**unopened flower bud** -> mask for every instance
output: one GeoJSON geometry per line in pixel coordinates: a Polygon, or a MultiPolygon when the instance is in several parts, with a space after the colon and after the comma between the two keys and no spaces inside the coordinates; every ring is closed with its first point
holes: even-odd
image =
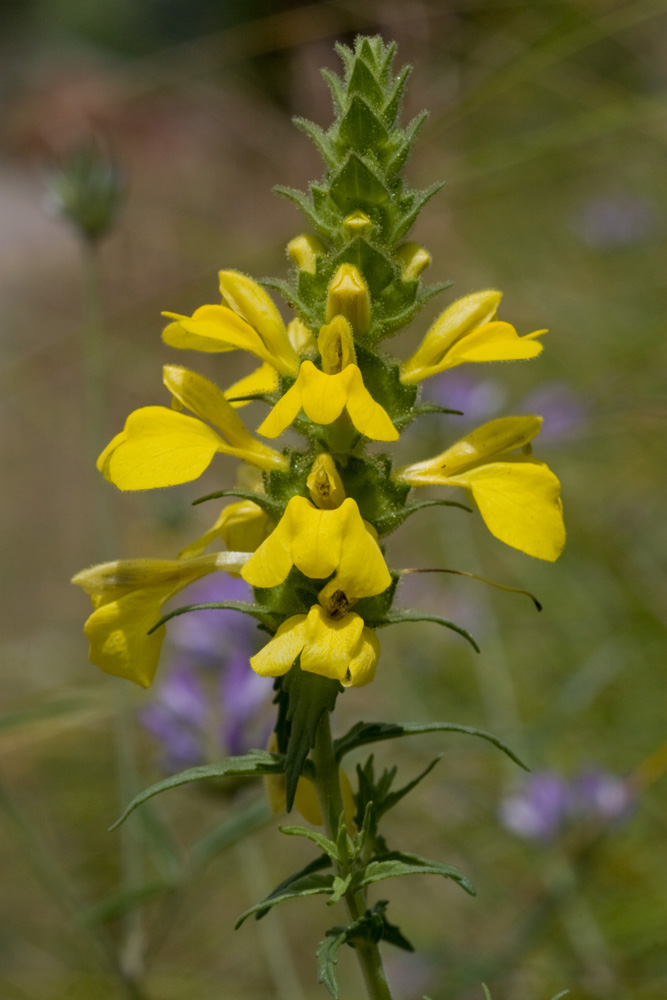
{"type": "Polygon", "coordinates": [[[114,223],[124,189],[123,178],[117,166],[96,146],[91,144],[74,150],[61,165],[51,173],[48,185],[48,200],[54,211],[73,224],[85,239],[95,242],[106,234],[114,223]]]}
{"type": "Polygon", "coordinates": [[[295,318],[288,323],[287,332],[287,336],[290,343],[295,352],[299,355],[310,354],[314,354],[316,350],[316,341],[308,327],[299,319],[295,318]]]}
{"type": "Polygon", "coordinates": [[[326,248],[322,241],[317,237],[313,235],[300,235],[291,240],[287,246],[287,253],[298,269],[306,271],[312,274],[316,273],[317,256],[326,253],[326,248]]]}
{"type": "Polygon", "coordinates": [[[357,236],[363,236],[367,235],[372,227],[372,222],[367,214],[359,210],[351,214],[344,220],[343,227],[346,235],[348,239],[352,239],[357,236]]]}
{"type": "Polygon", "coordinates": [[[414,281],[418,279],[421,274],[431,263],[431,256],[425,248],[416,242],[407,242],[399,247],[396,252],[396,256],[401,266],[401,277],[403,281],[414,281]]]}
{"type": "Polygon", "coordinates": [[[342,264],[329,284],[327,299],[326,314],[327,323],[331,321],[335,316],[340,315],[348,319],[355,334],[363,334],[368,331],[370,324],[370,296],[366,284],[359,271],[353,264],[342,264]]]}
{"type": "Polygon", "coordinates": [[[318,508],[331,510],[340,506],[346,496],[344,487],[335,465],[334,461],[330,454],[324,453],[319,455],[313,464],[306,483],[312,501],[318,508]]]}

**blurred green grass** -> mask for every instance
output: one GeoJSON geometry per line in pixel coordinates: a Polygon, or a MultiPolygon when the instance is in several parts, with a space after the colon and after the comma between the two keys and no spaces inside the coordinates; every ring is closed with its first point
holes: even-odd
{"type": "MultiPolygon", "coordinates": [[[[665,154],[666,3],[523,3],[317,4],[290,10],[258,8],[259,21],[206,21],[202,2],[187,29],[164,25],[168,4],[114,5],[114,14],[41,1],[6,21],[0,148],[0,239],[3,443],[2,590],[3,712],[0,730],[1,777],[14,805],[0,838],[4,894],[0,934],[0,992],[9,998],[117,997],[119,987],[73,918],[61,911],[48,886],[65,878],[86,906],[113,892],[118,882],[117,841],[105,831],[118,812],[112,744],[113,683],[88,665],[80,626],[88,609],[66,580],[93,559],[92,475],[86,457],[79,343],[79,271],[73,235],[42,211],[42,165],[93,126],[105,133],[129,176],[129,197],[117,230],[101,251],[113,433],[133,406],[163,401],[160,309],[184,311],[215,298],[218,267],[280,274],[287,240],[303,226],[290,206],[270,194],[273,183],[302,185],[320,171],[307,142],[289,123],[290,112],[329,122],[328,97],[316,69],[336,65],[330,42],[356,29],[377,29],[399,41],[399,57],[416,65],[405,115],[429,106],[431,115],[408,172],[415,185],[448,180],[414,234],[433,254],[432,280],[453,279],[456,295],[488,285],[504,289],[503,315],[524,331],[548,325],[547,349],[538,362],[471,372],[502,387],[507,413],[541,385],[564,383],[587,415],[568,436],[535,449],[561,476],[570,543],[556,566],[545,566],[495,544],[481,524],[457,511],[427,511],[390,541],[394,565],[444,565],[476,571],[537,593],[546,608],[539,617],[525,600],[456,578],[404,584],[404,601],[473,616],[482,656],[433,626],[405,626],[382,634],[382,659],[375,685],[341,698],[337,730],[361,718],[444,719],[492,728],[533,765],[571,773],[588,763],[646,779],[633,820],[602,838],[588,864],[573,864],[571,844],[530,848],[499,826],[498,800],[520,778],[497,754],[457,737],[402,742],[400,773],[409,778],[437,752],[446,752],[436,771],[388,822],[391,840],[460,865],[478,886],[478,899],[459,898],[454,887],[408,881],[391,886],[392,915],[426,960],[391,965],[405,997],[474,998],[484,977],[498,1000],[541,1000],[568,986],[576,998],[661,1000],[667,986],[664,866],[665,553],[665,248],[667,225],[665,154]],[[532,908],[566,875],[576,887],[538,923],[532,908]]],[[[231,937],[233,920],[251,900],[233,849],[184,895],[176,920],[161,939],[158,904],[148,906],[149,997],[264,997],[274,992],[253,923],[231,937]]],[[[122,535],[119,555],[170,555],[212,515],[189,502],[234,473],[222,461],[200,486],[114,498],[122,535]]],[[[311,900],[282,915],[306,996],[318,997],[312,954],[328,914],[311,900]]],[[[158,805],[185,847],[220,816],[218,802],[183,790],[158,805]]],[[[270,829],[254,835],[266,858],[268,888],[301,862],[300,847],[270,829]]],[[[456,418],[429,417],[402,445],[416,459],[457,433],[456,418]]],[[[418,341],[437,305],[397,342],[397,352],[418,341]]],[[[141,736],[143,779],[157,778],[155,752],[141,736]]],[[[352,969],[341,968],[342,989],[360,990],[352,969]]],[[[227,369],[221,379],[248,370],[234,354],[227,369]]],[[[380,761],[393,761],[396,744],[376,751],[380,761]]],[[[151,694],[130,692],[133,706],[144,705],[151,694]]]]}

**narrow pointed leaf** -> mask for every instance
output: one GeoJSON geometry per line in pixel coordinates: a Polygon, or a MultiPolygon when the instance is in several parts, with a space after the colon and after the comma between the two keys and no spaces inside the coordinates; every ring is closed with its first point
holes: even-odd
{"type": "Polygon", "coordinates": [[[315,843],[326,854],[334,861],[338,859],[338,850],[336,844],[324,835],[317,832],[301,826],[279,826],[280,832],[286,835],[303,837],[315,843]]]}
{"type": "Polygon", "coordinates": [[[447,722],[439,722],[422,724],[416,723],[397,724],[378,722],[367,723],[362,721],[356,724],[342,737],[334,741],[336,759],[340,761],[350,751],[367,744],[418,734],[440,732],[453,732],[478,737],[494,745],[525,770],[530,770],[504,742],[491,733],[473,727],[447,722]]]}
{"type": "Polygon", "coordinates": [[[325,937],[320,943],[316,953],[317,959],[318,982],[326,988],[334,1000],[338,1000],[339,992],[335,972],[335,967],[338,961],[338,953],[341,946],[345,943],[347,936],[347,928],[334,928],[327,932],[325,937]]]}
{"type": "Polygon", "coordinates": [[[172,610],[161,617],[149,631],[149,635],[173,618],[190,612],[202,610],[234,610],[248,615],[267,625],[274,623],[278,615],[272,610],[250,602],[238,601],[229,601],[225,602],[210,602],[188,605],[172,610]]]}
{"type": "MultiPolygon", "coordinates": [[[[289,876],[274,889],[266,898],[266,903],[275,897],[280,896],[284,893],[286,889],[296,881],[331,866],[331,861],[327,854],[322,854],[303,868],[289,876]]],[[[270,906],[266,905],[264,908],[256,910],[255,915],[255,920],[260,920],[269,912],[270,906]]]]}
{"type": "Polygon", "coordinates": [[[319,894],[332,894],[335,875],[331,874],[323,875],[313,873],[292,881],[289,886],[278,895],[272,896],[246,910],[238,919],[233,928],[238,929],[248,917],[259,911],[263,911],[287,900],[291,899],[319,894]]]}
{"type": "Polygon", "coordinates": [[[452,622],[439,616],[425,614],[414,612],[399,611],[388,614],[383,620],[377,621],[372,623],[371,627],[379,627],[407,622],[412,622],[427,621],[439,624],[456,632],[468,641],[479,654],[480,648],[474,639],[463,627],[459,626],[452,622]]]}
{"type": "Polygon", "coordinates": [[[149,799],[163,792],[182,785],[203,780],[226,777],[254,777],[272,774],[283,774],[286,758],[281,754],[273,754],[263,750],[253,750],[245,755],[227,758],[214,764],[197,766],[171,776],[145,789],[132,800],[118,820],[110,828],[111,832],[122,824],[137,807],[149,799]]]}
{"type": "Polygon", "coordinates": [[[292,809],[298,781],[304,767],[309,751],[314,745],[317,728],[324,711],[333,711],[338,693],[343,690],[339,682],[301,669],[298,659],[291,669],[282,679],[282,686],[289,698],[287,718],[290,723],[290,733],[285,762],[286,786],[286,804],[288,812],[292,809]]]}
{"type": "Polygon", "coordinates": [[[354,891],[370,884],[390,878],[416,874],[435,874],[454,881],[462,887],[469,895],[476,895],[474,888],[468,879],[457,868],[412,854],[401,852],[390,852],[376,858],[357,874],[354,880],[353,887],[354,891]]]}
{"type": "Polygon", "coordinates": [[[196,506],[209,500],[229,497],[233,497],[252,501],[264,510],[266,513],[277,521],[280,517],[282,513],[282,508],[280,504],[272,500],[266,495],[240,489],[232,489],[213,492],[192,501],[192,505],[196,506]]]}

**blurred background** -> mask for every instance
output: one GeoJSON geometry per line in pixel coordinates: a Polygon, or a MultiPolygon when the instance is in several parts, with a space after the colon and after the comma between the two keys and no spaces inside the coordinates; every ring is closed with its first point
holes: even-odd
{"type": "MultiPolygon", "coordinates": [[[[248,678],[247,657],[259,640],[223,615],[174,622],[154,688],[127,690],[89,665],[82,627],[89,600],[68,582],[74,572],[100,559],[83,361],[84,263],[78,233],[57,215],[46,191],[54,167],[91,140],[113,159],[126,187],[119,215],[99,254],[109,438],[136,406],[166,403],[160,365],[183,360],[227,383],[254,367],[246,355],[186,359],[161,345],[161,309],[184,313],[216,299],[219,267],[284,277],[286,242],[306,227],[291,204],[271,194],[274,183],[301,187],[322,173],[316,153],[290,120],[296,114],[329,125],[330,101],[319,67],[340,68],[332,43],[376,32],[399,43],[398,63],[414,63],[403,120],[426,107],[431,112],[407,172],[416,187],[447,180],[413,232],[434,256],[428,278],[455,282],[390,348],[405,357],[452,296],[491,286],[505,291],[501,314],[523,333],[547,326],[546,352],[533,364],[465,367],[425,383],[424,396],[464,410],[466,416],[426,416],[399,443],[401,459],[427,458],[473,426],[497,415],[536,411],[547,418],[535,450],[561,477],[570,542],[558,564],[541,564],[492,540],[479,517],[440,507],[414,517],[388,545],[392,565],[466,569],[534,592],[545,606],[539,616],[528,600],[458,577],[414,575],[403,584],[402,604],[451,617],[476,634],[482,654],[435,625],[406,625],[381,633],[382,659],[374,685],[339,698],[337,734],[359,719],[424,722],[439,719],[490,729],[509,742],[533,769],[528,777],[487,744],[461,736],[423,736],[379,746],[375,766],[399,762],[399,780],[409,781],[439,752],[441,764],[386,821],[389,844],[457,864],[478,888],[475,900],[445,881],[405,879],[383,885],[391,918],[417,947],[416,954],[385,950],[391,978],[402,1000],[481,1000],[484,980],[497,1000],[545,1000],[566,987],[577,1000],[663,1000],[667,990],[665,650],[667,522],[665,515],[667,143],[667,4],[662,0],[516,0],[393,0],[302,4],[253,0],[107,0],[15,0],[0,6],[0,280],[2,512],[0,782],[1,813],[0,994],[4,1000],[180,1000],[185,997],[307,1000],[327,995],[315,981],[314,949],[333,916],[316,900],[300,901],[233,932],[236,916],[312,856],[302,842],[280,837],[252,785],[175,789],[132,818],[124,835],[106,832],[130,792],[180,768],[265,740],[271,691],[248,678]],[[229,826],[235,803],[244,811],[241,827],[229,826]]],[[[202,482],[148,494],[113,494],[117,556],[173,556],[215,520],[217,502],[191,508],[193,498],[234,483],[234,463],[220,459],[202,482]]],[[[362,995],[352,952],[340,955],[341,996],[362,995]]],[[[256,427],[262,407],[253,403],[243,414],[256,427]]]]}

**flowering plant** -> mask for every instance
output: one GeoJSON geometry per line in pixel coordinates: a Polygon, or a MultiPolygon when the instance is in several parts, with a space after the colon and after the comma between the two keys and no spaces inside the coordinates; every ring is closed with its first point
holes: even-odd
{"type": "Polygon", "coordinates": [[[392,788],[395,769],[376,776],[372,756],[358,770],[355,790],[339,767],[347,754],[364,745],[422,732],[459,731],[486,739],[515,759],[511,750],[492,734],[451,723],[359,723],[333,741],[329,718],[342,691],[373,682],[380,658],[379,630],[404,621],[433,621],[458,633],[477,650],[474,638],[460,625],[441,617],[404,610],[393,604],[401,572],[386,562],[384,540],[409,517],[432,504],[478,511],[494,537],[536,558],[555,561],[565,541],[558,479],[531,451],[542,424],[538,415],[494,418],[433,456],[396,469],[387,451],[368,451],[373,442],[390,443],[424,413],[449,412],[439,405],[418,402],[421,381],[460,365],[534,358],[541,352],[540,330],[521,336],[509,322],[497,318],[501,293],[487,289],[460,298],[440,314],[413,355],[399,363],[381,343],[407,325],[446,285],[424,286],[421,275],[431,260],[425,248],[406,239],[418,215],[441,185],[418,191],[408,188],[401,174],[426,113],[402,128],[398,116],[410,67],[393,74],[394,47],[377,38],[358,38],[353,49],[337,46],[345,74],[323,73],[333,96],[335,120],[327,131],[306,120],[297,121],[323,156],[326,174],[306,192],[278,189],[304,213],[312,232],[295,237],[287,247],[293,265],[289,280],[256,281],[234,269],[220,272],[221,302],[199,307],[192,316],[171,313],[162,338],[173,349],[218,354],[242,349],[261,362],[254,372],[225,390],[188,368],[169,363],[162,374],[172,405],[138,408],[99,456],[98,470],[121,490],[151,489],[195,481],[219,453],[240,459],[255,471],[255,484],[211,494],[202,500],[233,496],[209,531],[173,559],[131,559],[97,565],[73,578],[92,598],[94,609],[85,626],[92,661],[106,672],[148,687],[155,676],[167,620],[199,608],[233,610],[253,617],[268,639],[247,667],[274,680],[277,717],[269,746],[170,776],[134,798],[119,822],[146,799],[178,784],[228,775],[265,777],[271,804],[297,810],[323,833],[298,825],[282,831],[311,840],[321,853],[239,917],[238,925],[289,899],[318,894],[347,906],[347,921],[328,930],[318,950],[319,979],[336,998],[335,964],[344,942],[355,947],[371,998],[390,997],[377,943],[412,948],[386,914],[386,900],[369,906],[367,888],[378,881],[411,874],[437,874],[474,893],[468,878],[453,866],[389,847],[379,830],[380,821],[429,771],[400,789],[392,788]],[[164,602],[202,578],[217,571],[240,576],[254,588],[254,599],[193,603],[161,615],[164,602]],[[254,435],[240,416],[251,399],[265,403],[270,409],[254,435]],[[412,500],[412,491],[422,486],[454,487],[454,498],[412,500]],[[303,443],[278,450],[258,437],[274,441],[291,426],[303,443]],[[266,288],[279,292],[296,314],[287,327],[266,288]],[[223,542],[226,551],[204,551],[223,542]]]}

